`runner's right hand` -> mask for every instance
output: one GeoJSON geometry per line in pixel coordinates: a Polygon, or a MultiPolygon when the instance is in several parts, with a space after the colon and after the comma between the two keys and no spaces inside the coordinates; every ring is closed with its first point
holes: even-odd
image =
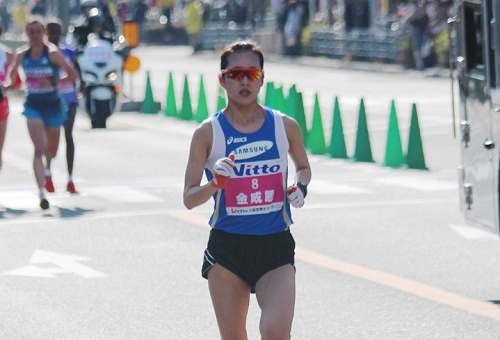
{"type": "Polygon", "coordinates": [[[235,176],[234,169],[235,164],[234,161],[235,158],[233,154],[228,157],[222,158],[216,161],[214,166],[213,173],[214,178],[211,180],[210,184],[216,188],[220,189],[224,188],[226,184],[229,177],[235,176]]]}
{"type": "Polygon", "coordinates": [[[4,82],[6,83],[2,84],[2,90],[5,91],[9,90],[14,88],[13,84],[10,82],[4,82]]]}

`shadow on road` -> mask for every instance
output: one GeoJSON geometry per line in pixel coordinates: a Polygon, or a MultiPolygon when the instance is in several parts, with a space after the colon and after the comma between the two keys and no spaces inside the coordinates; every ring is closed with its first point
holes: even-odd
{"type": "Polygon", "coordinates": [[[29,212],[27,210],[13,209],[4,207],[0,207],[0,219],[9,217],[6,215],[9,215],[17,217],[24,215],[29,212]]]}
{"type": "Polygon", "coordinates": [[[77,217],[82,216],[89,213],[95,212],[95,210],[91,209],[86,209],[77,207],[73,208],[64,208],[58,207],[60,218],[73,218],[77,217]]]}

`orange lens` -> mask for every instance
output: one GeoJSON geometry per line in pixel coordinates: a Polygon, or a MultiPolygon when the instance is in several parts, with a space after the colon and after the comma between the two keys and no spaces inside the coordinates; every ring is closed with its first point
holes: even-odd
{"type": "Polygon", "coordinates": [[[234,79],[238,81],[242,80],[244,76],[247,76],[249,80],[253,81],[262,79],[263,75],[263,71],[259,69],[250,69],[234,68],[236,69],[231,69],[223,70],[222,73],[224,75],[231,79],[234,79]]]}

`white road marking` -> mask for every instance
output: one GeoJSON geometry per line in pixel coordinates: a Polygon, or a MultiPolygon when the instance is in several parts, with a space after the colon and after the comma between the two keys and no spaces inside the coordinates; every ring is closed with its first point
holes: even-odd
{"type": "MultiPolygon", "coordinates": [[[[6,191],[0,192],[0,207],[6,207],[10,209],[29,210],[39,210],[39,200],[38,193],[33,190],[14,190],[12,191],[6,191]]],[[[69,198],[77,198],[76,196],[72,196],[68,193],[64,191],[59,191],[46,196],[52,206],[63,205],[64,202],[68,201],[69,198]]]]}
{"type": "Polygon", "coordinates": [[[457,184],[453,182],[448,181],[431,179],[413,176],[393,176],[395,177],[378,178],[374,178],[373,181],[388,185],[412,189],[420,191],[434,191],[453,190],[457,190],[457,184]]]}
{"type": "MultiPolygon", "coordinates": [[[[4,160],[4,165],[13,167],[24,172],[33,173],[33,160],[24,157],[20,157],[9,152],[5,152],[3,156],[4,160]]],[[[52,167],[51,172],[54,178],[67,178],[67,173],[58,170],[52,167]]]]}
{"type": "Polygon", "coordinates": [[[347,202],[325,203],[314,204],[314,203],[304,205],[304,209],[325,209],[346,208],[373,207],[388,206],[411,205],[426,205],[443,204],[456,203],[456,199],[412,199],[408,200],[377,200],[365,201],[347,202]]]}
{"type": "Polygon", "coordinates": [[[116,203],[161,203],[165,201],[162,198],[148,194],[142,191],[134,189],[130,187],[124,186],[107,186],[103,187],[85,188],[86,195],[96,196],[116,203]]]}
{"type": "Polygon", "coordinates": [[[162,111],[157,116],[151,116],[147,117],[127,114],[119,115],[115,120],[123,124],[126,124],[135,127],[139,127],[144,129],[157,131],[160,132],[167,132],[171,133],[185,137],[192,137],[197,125],[192,122],[187,122],[173,121],[162,117],[162,111]]]}
{"type": "Polygon", "coordinates": [[[5,275],[18,276],[44,277],[47,278],[56,278],[55,274],[64,273],[71,273],[86,278],[101,278],[107,276],[89,267],[78,263],[82,261],[89,261],[89,259],[82,257],[71,255],[62,254],[36,249],[30,260],[30,265],[13,270],[5,273],[5,275]],[[47,267],[46,264],[50,264],[55,265],[52,267],[47,267]],[[37,265],[44,265],[42,266],[35,266],[37,265]]]}
{"type": "Polygon", "coordinates": [[[313,194],[328,195],[353,194],[361,194],[370,193],[371,191],[343,183],[336,182],[332,183],[322,180],[316,179],[312,181],[308,187],[308,192],[315,193],[313,194]]]}
{"type": "MultiPolygon", "coordinates": [[[[0,225],[4,226],[11,225],[22,225],[51,223],[54,227],[57,222],[66,222],[70,219],[81,221],[135,217],[159,215],[172,215],[185,213],[185,210],[174,209],[170,210],[166,209],[156,209],[147,211],[125,211],[93,214],[93,213],[70,218],[66,217],[62,218],[53,215],[49,216],[30,218],[23,218],[8,220],[0,220],[0,225]]],[[[427,199],[421,199],[419,200],[397,200],[375,201],[365,201],[347,202],[316,204],[306,204],[303,209],[311,210],[316,209],[343,209],[348,208],[371,207],[409,205],[429,205],[457,203],[454,199],[431,200],[427,199]]],[[[213,210],[210,200],[202,206],[197,208],[197,212],[207,214],[207,216],[211,214],[213,210]]]]}
{"type": "Polygon", "coordinates": [[[480,229],[480,227],[476,227],[465,225],[449,224],[449,228],[461,236],[466,239],[491,239],[500,240],[499,235],[496,235],[492,232],[487,231],[483,229],[480,229]]]}

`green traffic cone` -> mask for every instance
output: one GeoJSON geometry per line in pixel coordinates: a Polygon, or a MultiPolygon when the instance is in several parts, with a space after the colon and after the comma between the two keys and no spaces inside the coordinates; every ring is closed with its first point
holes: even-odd
{"type": "Polygon", "coordinates": [[[266,88],[264,105],[268,107],[273,107],[274,105],[274,93],[275,91],[273,82],[267,82],[266,84],[266,88]]]}
{"type": "Polygon", "coordinates": [[[175,96],[175,92],[173,82],[173,77],[171,72],[169,72],[168,88],[167,91],[166,106],[164,111],[164,115],[170,117],[176,117],[177,115],[177,106],[175,96]]]}
{"type": "Polygon", "coordinates": [[[297,106],[297,93],[295,89],[295,85],[289,90],[289,94],[286,100],[285,111],[284,113],[293,118],[296,116],[297,106]]]}
{"type": "Polygon", "coordinates": [[[339,97],[335,97],[334,111],[333,116],[332,130],[329,151],[330,156],[333,158],[344,158],[342,159],[348,158],[347,153],[345,139],[343,130],[343,126],[338,98],[339,97]]]}
{"type": "Polygon", "coordinates": [[[190,94],[187,75],[185,75],[184,81],[184,85],[182,103],[181,112],[180,110],[179,118],[183,120],[191,120],[193,119],[193,115],[191,103],[190,94]]]}
{"type": "Polygon", "coordinates": [[[315,102],[314,106],[313,119],[311,129],[309,132],[308,141],[308,146],[312,154],[320,155],[326,153],[326,148],[323,128],[322,123],[321,111],[320,110],[318,94],[315,94],[315,102]]]}
{"type": "Polygon", "coordinates": [[[412,111],[407,152],[406,159],[406,163],[410,169],[414,169],[429,170],[426,166],[425,161],[421,136],[416,106],[415,102],[412,106],[412,111]]]}
{"type": "Polygon", "coordinates": [[[307,145],[308,133],[306,121],[305,112],[303,101],[303,97],[301,92],[298,92],[297,95],[296,99],[297,107],[296,114],[295,118],[299,126],[302,133],[303,141],[305,146],[307,145]]]}
{"type": "Polygon", "coordinates": [[[200,75],[200,84],[199,91],[198,104],[196,116],[196,120],[197,122],[201,122],[207,118],[208,116],[208,111],[206,97],[204,86],[203,75],[200,75]]]}
{"type": "Polygon", "coordinates": [[[141,112],[147,114],[154,114],[158,113],[158,107],[156,103],[154,101],[151,84],[149,71],[147,71],[147,80],[146,85],[145,96],[144,100],[141,105],[141,112]]]}
{"type": "Polygon", "coordinates": [[[404,165],[405,161],[402,148],[399,128],[397,115],[395,106],[395,102],[393,99],[391,103],[391,108],[389,120],[389,124],[387,136],[387,141],[385,155],[384,166],[398,168],[404,165]]]}
{"type": "Polygon", "coordinates": [[[284,96],[283,87],[277,87],[279,88],[275,89],[274,96],[274,106],[271,107],[283,113],[286,109],[285,99],[284,96]]]}
{"type": "Polygon", "coordinates": [[[217,106],[216,110],[217,112],[225,108],[226,106],[226,95],[224,89],[219,85],[218,89],[217,102],[217,106]]]}
{"type": "Polygon", "coordinates": [[[356,139],[355,152],[353,158],[354,161],[363,162],[374,162],[372,155],[366,116],[364,101],[365,100],[361,99],[358,120],[356,139]]]}

